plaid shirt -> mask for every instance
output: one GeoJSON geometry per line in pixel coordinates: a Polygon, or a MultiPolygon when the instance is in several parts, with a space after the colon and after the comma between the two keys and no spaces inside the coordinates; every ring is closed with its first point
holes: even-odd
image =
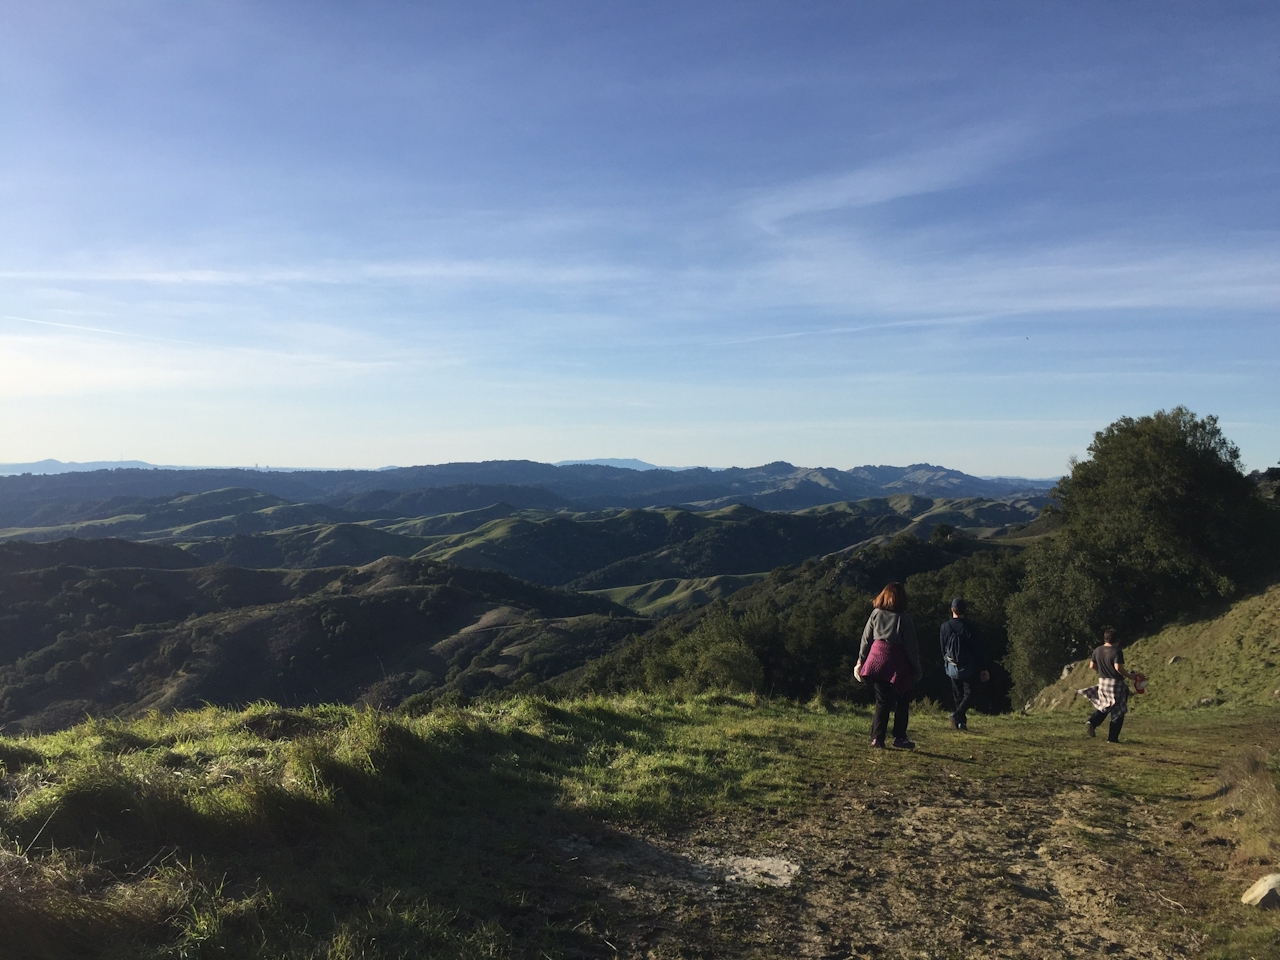
{"type": "Polygon", "coordinates": [[[1117,679],[1101,677],[1096,686],[1076,691],[1082,696],[1089,700],[1098,710],[1109,711],[1113,719],[1117,719],[1126,713],[1129,693],[1127,685],[1123,679],[1117,679]]]}

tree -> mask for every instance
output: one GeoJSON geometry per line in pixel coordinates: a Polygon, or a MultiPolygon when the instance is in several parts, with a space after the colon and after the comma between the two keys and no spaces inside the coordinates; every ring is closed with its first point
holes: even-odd
{"type": "Polygon", "coordinates": [[[1027,552],[1027,573],[1022,589],[1009,600],[1010,654],[1006,661],[1015,682],[1015,703],[1027,699],[1056,676],[1063,664],[1088,652],[1103,625],[1111,624],[1128,640],[1237,591],[1238,584],[1268,565],[1266,548],[1275,538],[1274,514],[1260,501],[1256,486],[1240,471],[1239,450],[1224,436],[1214,415],[1201,419],[1183,406],[1136,419],[1124,417],[1094,435],[1087,459],[1076,463],[1054,491],[1061,527],[1027,552]]]}

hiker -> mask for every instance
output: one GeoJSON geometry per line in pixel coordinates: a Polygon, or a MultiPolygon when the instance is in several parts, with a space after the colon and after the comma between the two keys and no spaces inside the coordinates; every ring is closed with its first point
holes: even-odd
{"type": "Polygon", "coordinates": [[[903,583],[893,582],[886,585],[873,602],[873,610],[864,629],[854,674],[859,681],[873,683],[876,701],[871,726],[871,747],[883,749],[887,732],[889,710],[894,711],[893,746],[900,749],[914,750],[916,745],[907,736],[911,687],[923,677],[915,625],[907,610],[907,596],[903,583]]]}
{"type": "Polygon", "coordinates": [[[990,678],[990,674],[983,666],[982,650],[974,628],[966,618],[967,604],[963,598],[954,598],[951,603],[951,618],[942,624],[940,630],[940,644],[945,671],[951,683],[955,709],[948,717],[952,730],[967,731],[967,711],[972,701],[975,688],[974,679],[986,683],[990,678]]]}
{"type": "Polygon", "coordinates": [[[1093,651],[1089,667],[1098,673],[1098,685],[1077,691],[1094,705],[1095,711],[1086,723],[1086,734],[1094,738],[1096,729],[1109,712],[1111,718],[1108,733],[1108,742],[1117,743],[1127,709],[1129,690],[1125,680],[1135,676],[1125,668],[1123,652],[1112,628],[1108,627],[1103,632],[1104,643],[1093,651]]]}

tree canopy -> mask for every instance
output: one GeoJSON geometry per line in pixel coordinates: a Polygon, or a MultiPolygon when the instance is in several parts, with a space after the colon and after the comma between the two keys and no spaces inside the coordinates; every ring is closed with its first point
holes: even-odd
{"type": "Polygon", "coordinates": [[[1010,670],[1014,677],[1016,698],[1025,698],[1053,679],[1063,665],[1090,650],[1104,625],[1112,625],[1129,639],[1205,606],[1206,602],[1233,595],[1241,583],[1270,567],[1267,547],[1275,541],[1275,515],[1259,498],[1256,485],[1241,472],[1238,449],[1224,436],[1215,416],[1200,418],[1182,406],[1139,418],[1123,417],[1095,435],[1086,459],[1076,462],[1054,492],[1060,529],[1027,552],[1024,586],[1009,602],[1010,670]]]}

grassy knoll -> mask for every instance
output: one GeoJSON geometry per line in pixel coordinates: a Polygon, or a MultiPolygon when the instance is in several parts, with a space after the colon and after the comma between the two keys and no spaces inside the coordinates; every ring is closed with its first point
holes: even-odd
{"type": "Polygon", "coordinates": [[[1273,957],[1280,944],[1280,918],[1241,907],[1238,893],[1280,857],[1274,761],[1280,742],[1275,710],[1225,708],[1156,716],[1135,710],[1121,748],[1082,738],[1075,722],[1055,715],[974,718],[974,735],[949,732],[940,713],[924,710],[913,722],[917,753],[868,751],[866,712],[710,695],[687,700],[634,696],[553,703],[530,697],[409,717],[347,708],[206,710],[123,722],[91,722],[57,734],[0,742],[0,957],[217,957],[1008,956],[1273,957]]]}

